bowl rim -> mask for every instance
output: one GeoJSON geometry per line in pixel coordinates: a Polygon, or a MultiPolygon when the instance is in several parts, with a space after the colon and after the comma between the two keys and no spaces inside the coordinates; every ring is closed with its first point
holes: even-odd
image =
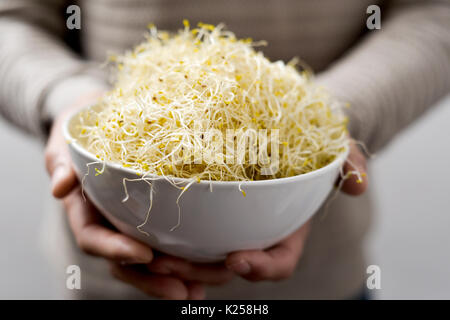
{"type": "MultiPolygon", "coordinates": [[[[320,176],[328,172],[332,171],[335,167],[343,165],[349,153],[349,144],[347,143],[345,150],[331,162],[325,166],[316,170],[306,173],[294,176],[281,178],[249,181],[229,181],[201,180],[196,184],[221,185],[266,185],[281,184],[311,179],[315,177],[320,176]]],[[[94,162],[104,163],[96,159],[95,155],[83,147],[70,133],[69,126],[74,117],[83,111],[90,108],[90,106],[85,108],[80,109],[70,112],[64,121],[62,127],[63,135],[71,148],[94,162]]],[[[105,161],[106,167],[110,167],[131,174],[138,176],[143,176],[143,173],[131,168],[127,168],[115,163],[105,161]]],[[[170,177],[170,180],[180,184],[185,182],[186,184],[192,182],[192,179],[175,177],[170,177]]],[[[145,177],[149,177],[163,180],[166,179],[162,176],[152,174],[145,177]]]]}

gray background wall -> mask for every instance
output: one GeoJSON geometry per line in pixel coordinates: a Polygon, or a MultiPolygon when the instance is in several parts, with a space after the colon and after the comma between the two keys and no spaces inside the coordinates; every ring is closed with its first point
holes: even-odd
{"type": "MultiPolygon", "coordinates": [[[[450,95],[392,142],[389,146],[372,161],[372,184],[370,188],[377,200],[376,220],[368,242],[368,248],[372,257],[369,263],[379,265],[381,269],[381,289],[376,292],[377,298],[443,298],[450,299],[450,147],[450,95]]],[[[44,208],[44,200],[49,191],[48,182],[44,169],[41,147],[34,141],[13,129],[0,119],[0,275],[0,298],[58,298],[51,285],[53,277],[48,264],[39,249],[38,233],[44,208]]]]}

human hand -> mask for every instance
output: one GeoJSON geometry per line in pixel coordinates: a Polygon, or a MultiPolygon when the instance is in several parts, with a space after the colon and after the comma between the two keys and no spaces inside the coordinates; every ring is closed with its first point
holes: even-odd
{"type": "Polygon", "coordinates": [[[342,182],[342,187],[341,191],[350,195],[357,196],[363,194],[366,190],[368,186],[367,163],[366,158],[357,146],[354,140],[352,138],[350,141],[350,147],[349,154],[343,168],[344,178],[343,182],[339,177],[338,185],[342,182]]]}
{"type": "Polygon", "coordinates": [[[45,151],[45,161],[47,169],[51,179],[51,186],[53,195],[57,198],[63,199],[64,206],[68,215],[68,219],[72,230],[76,240],[81,249],[91,254],[103,257],[107,259],[130,262],[139,262],[146,263],[151,261],[152,257],[151,249],[136,241],[117,232],[115,232],[103,226],[101,222],[101,217],[90,202],[84,202],[68,150],[67,144],[62,133],[62,126],[67,116],[76,110],[95,102],[99,96],[103,94],[100,90],[84,96],[66,109],[55,119],[45,151]]]}
{"type": "Polygon", "coordinates": [[[63,203],[68,216],[70,226],[79,247],[86,253],[104,258],[111,262],[111,272],[115,277],[140,289],[151,296],[173,299],[200,299],[204,297],[204,283],[213,284],[223,283],[232,277],[232,273],[223,266],[203,266],[189,263],[183,260],[165,255],[158,256],[148,267],[144,266],[153,260],[153,253],[151,248],[113,229],[106,221],[89,200],[84,201],[71,161],[66,142],[62,134],[62,126],[66,118],[74,111],[95,102],[102,92],[96,92],[84,97],[65,110],[55,119],[45,151],[46,166],[51,179],[52,194],[57,198],[63,199],[63,203]],[[137,266],[131,264],[142,264],[137,266]],[[159,273],[152,272],[153,269],[159,273]]]}
{"type": "MultiPolygon", "coordinates": [[[[298,262],[301,257],[303,250],[309,231],[311,223],[309,221],[291,235],[271,248],[264,250],[252,250],[240,251],[229,254],[225,262],[227,269],[236,274],[250,281],[257,281],[270,280],[274,281],[288,278],[293,273],[298,262]]],[[[366,191],[368,183],[366,168],[366,160],[364,156],[357,147],[353,140],[351,140],[348,161],[344,166],[344,176],[349,175],[342,183],[342,191],[351,195],[360,195],[366,191]],[[350,173],[355,171],[359,171],[359,177],[350,173]]],[[[173,272],[182,278],[190,278],[192,280],[198,280],[198,274],[204,274],[212,280],[216,277],[224,280],[224,282],[229,280],[230,275],[220,271],[222,278],[212,271],[222,270],[218,264],[215,269],[208,270],[214,266],[202,265],[198,269],[188,262],[184,262],[180,259],[169,257],[167,258],[162,258],[150,264],[149,269],[158,274],[163,274],[173,272]],[[177,261],[182,265],[174,266],[169,266],[177,261]],[[188,271],[193,272],[188,276],[188,271]]],[[[338,185],[342,182],[338,181],[338,185]]]]}
{"type": "Polygon", "coordinates": [[[80,185],[73,190],[62,200],[68,216],[69,224],[78,245],[85,253],[106,259],[110,262],[112,275],[120,281],[134,286],[150,296],[168,299],[202,299],[204,295],[204,288],[202,283],[218,283],[220,279],[224,280],[228,269],[217,267],[196,267],[184,262],[180,259],[167,256],[162,256],[154,259],[158,269],[159,260],[174,260],[169,272],[161,268],[159,274],[152,272],[146,267],[148,263],[152,267],[153,254],[152,249],[148,246],[121,233],[112,228],[89,200],[85,201],[82,196],[80,185]]]}
{"type": "Polygon", "coordinates": [[[95,91],[91,93],[83,96],[66,108],[54,119],[46,146],[45,151],[45,160],[46,168],[51,180],[51,189],[54,197],[61,199],[67,195],[76,187],[78,183],[75,172],[73,169],[72,163],[66,141],[62,132],[62,127],[64,122],[71,113],[90,105],[93,105],[104,92],[102,91],[95,91]]]}
{"type": "Polygon", "coordinates": [[[211,264],[193,263],[177,257],[162,254],[156,256],[151,263],[145,266],[140,265],[128,266],[115,263],[111,265],[113,275],[120,280],[129,284],[135,287],[151,296],[156,296],[164,298],[179,299],[190,299],[197,300],[205,298],[205,285],[221,285],[231,280],[234,276],[232,272],[227,269],[223,263],[211,264]],[[157,291],[164,291],[165,295],[158,295],[154,293],[157,291]]]}
{"type": "Polygon", "coordinates": [[[139,263],[137,262],[146,263],[150,262],[153,256],[150,248],[130,238],[103,226],[101,216],[88,200],[86,203],[82,198],[80,189],[68,150],[67,144],[62,133],[62,126],[65,120],[70,113],[85,106],[94,103],[103,92],[97,91],[82,97],[73,105],[64,110],[54,121],[46,148],[45,153],[45,160],[47,169],[51,179],[51,186],[53,195],[57,198],[63,199],[64,206],[66,210],[71,228],[78,244],[80,248],[89,253],[94,255],[101,256],[107,259],[139,263]]]}
{"type": "Polygon", "coordinates": [[[73,112],[95,102],[99,96],[104,93],[100,91],[97,91],[82,97],[75,103],[64,110],[55,120],[53,124],[45,151],[45,161],[47,169],[51,179],[51,187],[53,195],[57,198],[63,199],[63,203],[67,213],[71,229],[80,248],[90,254],[103,257],[110,260],[129,263],[147,263],[151,261],[153,257],[152,250],[147,246],[105,226],[104,221],[102,217],[89,201],[85,202],[81,194],[80,187],[73,169],[72,164],[67,145],[62,133],[62,126],[67,117],[73,112]]]}
{"type": "MultiPolygon", "coordinates": [[[[287,278],[291,276],[301,256],[308,234],[310,227],[310,222],[308,222],[291,235],[276,245],[266,250],[250,250],[231,253],[226,260],[226,265],[228,269],[250,281],[275,280],[279,280],[287,278]]],[[[361,195],[367,189],[368,183],[366,159],[358,148],[353,140],[350,141],[350,149],[347,161],[344,165],[344,176],[348,176],[346,179],[338,181],[338,185],[342,183],[342,191],[350,195],[361,195]],[[351,173],[358,170],[359,176],[351,173]]]]}

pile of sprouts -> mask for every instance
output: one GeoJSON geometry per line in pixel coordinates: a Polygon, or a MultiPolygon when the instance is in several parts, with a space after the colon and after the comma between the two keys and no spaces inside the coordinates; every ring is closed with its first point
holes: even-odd
{"type": "Polygon", "coordinates": [[[144,42],[122,55],[112,56],[110,59],[115,67],[114,86],[98,103],[80,114],[77,138],[85,148],[96,156],[100,162],[112,162],[134,170],[143,177],[187,178],[193,181],[246,181],[281,178],[304,174],[324,167],[345,151],[348,143],[345,117],[341,111],[341,105],[333,101],[325,89],[312,82],[310,73],[296,70],[295,61],[286,64],[282,61],[272,62],[254,48],[264,43],[246,39],[237,39],[235,35],[221,27],[201,23],[195,28],[191,28],[185,19],[183,28],[174,34],[158,30],[154,25],[149,25],[149,32],[144,42]],[[244,136],[249,145],[258,143],[259,149],[263,148],[270,159],[276,151],[278,160],[276,170],[262,171],[269,164],[259,158],[253,162],[251,151],[244,149],[241,161],[230,159],[230,153],[238,155],[238,146],[244,136]],[[232,131],[236,133],[233,139],[217,143],[221,132],[223,139],[232,131]],[[255,132],[261,137],[252,141],[249,136],[237,134],[243,132],[255,132]],[[198,161],[198,151],[203,154],[202,161],[198,161]]]}

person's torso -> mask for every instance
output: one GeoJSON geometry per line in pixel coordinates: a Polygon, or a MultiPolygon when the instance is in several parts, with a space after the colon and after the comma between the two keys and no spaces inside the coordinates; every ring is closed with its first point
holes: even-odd
{"type": "Polygon", "coordinates": [[[314,1],[302,0],[153,0],[100,0],[92,1],[80,0],[82,15],[81,44],[86,57],[98,61],[104,61],[110,52],[119,53],[142,41],[147,25],[151,22],[161,29],[174,31],[182,27],[182,19],[189,19],[192,25],[202,22],[214,24],[223,23],[240,37],[251,37],[256,40],[267,40],[268,46],[262,49],[272,60],[282,59],[287,61],[296,56],[302,59],[316,71],[320,71],[346,51],[359,37],[365,29],[367,5],[381,2],[378,0],[318,0],[314,1]]]}
{"type": "MultiPolygon", "coordinates": [[[[92,1],[80,0],[82,14],[81,44],[86,58],[100,62],[104,61],[109,53],[119,53],[142,41],[148,24],[153,23],[160,29],[170,30],[174,31],[182,27],[182,19],[189,19],[192,26],[200,21],[213,24],[223,23],[240,37],[251,37],[256,40],[265,40],[270,44],[262,50],[273,60],[282,59],[286,61],[295,56],[299,57],[317,71],[322,70],[340,56],[355,43],[365,29],[367,5],[381,2],[372,0],[318,0],[314,1],[300,0],[115,0],[100,0],[92,1]]],[[[267,282],[256,284],[240,281],[236,281],[226,286],[210,290],[209,294],[211,298],[306,298],[347,297],[360,289],[364,275],[364,267],[362,241],[369,227],[371,206],[369,193],[364,196],[356,198],[341,196],[331,203],[329,211],[325,216],[322,209],[314,217],[314,224],[306,246],[304,254],[294,275],[289,279],[282,282],[267,282]]],[[[125,296],[125,291],[115,294],[125,296]]],[[[102,274],[102,265],[97,267],[102,274]]]]}

